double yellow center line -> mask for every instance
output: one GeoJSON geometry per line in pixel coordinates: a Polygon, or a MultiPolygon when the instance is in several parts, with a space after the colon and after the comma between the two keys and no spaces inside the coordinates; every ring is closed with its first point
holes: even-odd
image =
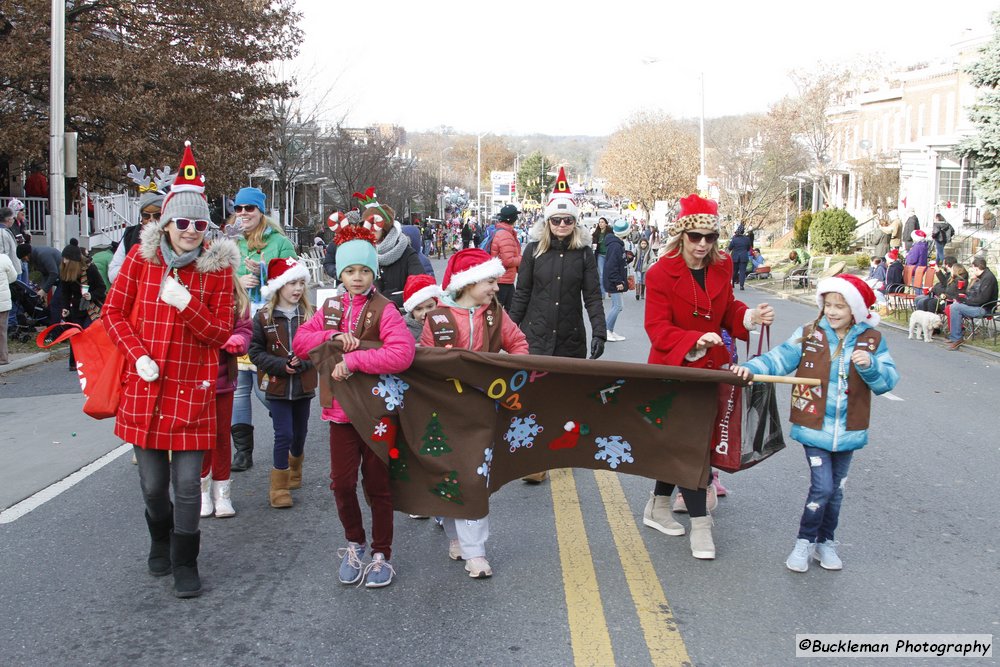
{"type": "MultiPolygon", "coordinates": [[[[573,469],[559,469],[550,472],[551,488],[574,661],[578,667],[615,665],[613,650],[576,486],[573,469]]],[[[657,666],[690,665],[691,661],[677,627],[676,622],[640,535],[617,475],[606,471],[595,471],[594,475],[601,495],[611,530],[650,656],[651,664],[657,666]]]]}

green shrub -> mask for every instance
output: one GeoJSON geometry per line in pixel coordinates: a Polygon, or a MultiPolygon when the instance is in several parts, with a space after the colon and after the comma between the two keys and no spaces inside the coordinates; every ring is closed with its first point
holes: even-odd
{"type": "Polygon", "coordinates": [[[793,247],[799,248],[807,246],[809,238],[809,231],[813,218],[812,213],[808,211],[803,211],[796,219],[794,223],[793,247]]]}
{"type": "Polygon", "coordinates": [[[858,253],[860,254],[855,255],[855,259],[856,267],[861,270],[866,271],[870,269],[872,258],[871,256],[863,253],[858,253]]]}
{"type": "Polygon", "coordinates": [[[827,209],[817,213],[813,218],[810,228],[811,247],[821,252],[836,253],[843,253],[847,251],[850,244],[854,239],[857,220],[843,209],[827,209]]]}

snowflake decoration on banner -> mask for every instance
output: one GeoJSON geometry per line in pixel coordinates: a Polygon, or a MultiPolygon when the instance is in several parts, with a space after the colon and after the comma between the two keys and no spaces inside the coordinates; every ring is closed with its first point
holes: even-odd
{"type": "Polygon", "coordinates": [[[603,460],[607,461],[610,468],[614,470],[622,463],[635,463],[631,453],[631,446],[629,442],[622,440],[621,436],[615,435],[606,438],[602,437],[596,437],[596,443],[599,450],[595,456],[595,460],[603,460]]]}
{"type": "Polygon", "coordinates": [[[381,421],[374,429],[374,435],[381,436],[385,435],[388,430],[388,425],[381,421]]]}
{"type": "Polygon", "coordinates": [[[378,375],[381,381],[372,390],[372,394],[383,398],[385,402],[387,410],[392,411],[403,405],[405,392],[409,389],[409,385],[397,376],[389,374],[378,375]]]}
{"type": "Polygon", "coordinates": [[[486,448],[484,451],[484,462],[477,469],[477,474],[485,477],[487,487],[489,486],[489,482],[491,467],[492,466],[493,452],[492,448],[486,448]]]}
{"type": "Polygon", "coordinates": [[[534,442],[536,436],[543,432],[544,428],[536,422],[536,414],[531,414],[525,417],[512,417],[511,424],[503,439],[510,445],[510,452],[514,452],[520,448],[531,448],[534,442]]]}

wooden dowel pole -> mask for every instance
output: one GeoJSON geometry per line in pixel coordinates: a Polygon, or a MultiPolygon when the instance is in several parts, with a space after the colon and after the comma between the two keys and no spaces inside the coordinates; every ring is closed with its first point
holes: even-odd
{"type": "Polygon", "coordinates": [[[813,386],[818,386],[822,384],[822,380],[813,378],[807,378],[792,376],[764,375],[753,374],[753,382],[765,382],[777,384],[787,384],[813,386]]]}

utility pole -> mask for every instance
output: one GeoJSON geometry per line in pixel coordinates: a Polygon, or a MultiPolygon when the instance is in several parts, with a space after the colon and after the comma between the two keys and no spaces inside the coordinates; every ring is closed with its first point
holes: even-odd
{"type": "MultiPolygon", "coordinates": [[[[52,246],[61,249],[65,244],[65,191],[64,142],[65,120],[64,85],[65,47],[65,0],[52,0],[51,7],[50,93],[50,137],[49,160],[50,171],[49,182],[49,202],[50,220],[49,239],[52,246]]],[[[84,206],[80,216],[87,216],[87,210],[84,206]]]]}

